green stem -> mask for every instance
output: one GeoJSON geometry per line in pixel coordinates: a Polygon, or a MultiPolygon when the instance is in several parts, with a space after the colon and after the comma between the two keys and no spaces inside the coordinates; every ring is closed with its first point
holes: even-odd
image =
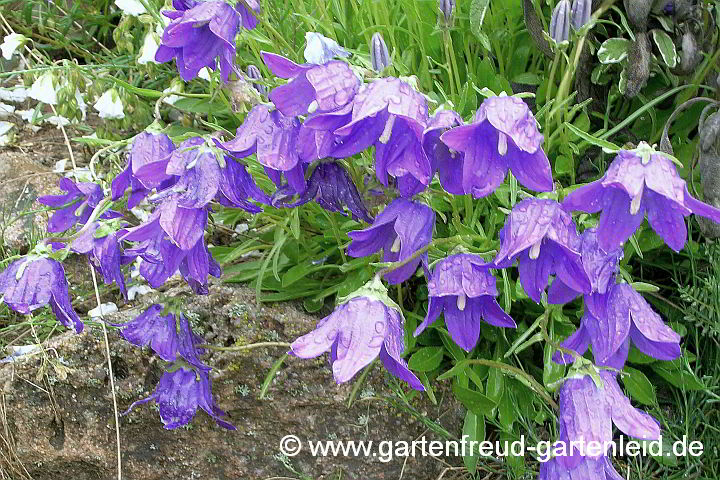
{"type": "Polygon", "coordinates": [[[290,348],[291,344],[284,342],[260,342],[256,343],[244,345],[226,347],[213,345],[208,344],[198,345],[198,348],[211,350],[218,351],[245,351],[260,348],[275,347],[290,348]]]}

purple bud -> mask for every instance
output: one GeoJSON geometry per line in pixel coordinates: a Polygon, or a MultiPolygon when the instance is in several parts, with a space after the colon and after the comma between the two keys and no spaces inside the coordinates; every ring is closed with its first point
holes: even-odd
{"type": "Polygon", "coordinates": [[[382,36],[378,31],[372,36],[370,48],[370,53],[373,71],[380,73],[392,64],[388,48],[382,36]]]}
{"type": "Polygon", "coordinates": [[[592,10],[592,0],[573,0],[571,11],[571,22],[573,27],[577,30],[581,29],[586,24],[589,22],[592,10]]]}
{"type": "Polygon", "coordinates": [[[674,1],[670,1],[665,4],[665,5],[663,9],[663,13],[667,15],[674,15],[675,11],[675,3],[674,1]]]}
{"type": "Polygon", "coordinates": [[[555,7],[552,14],[549,30],[550,37],[557,43],[561,43],[569,40],[570,28],[570,14],[571,8],[569,0],[561,0],[555,7]]]}
{"type": "MultiPolygon", "coordinates": [[[[254,65],[248,65],[247,70],[247,75],[250,80],[263,80],[262,74],[258,68],[254,65]]],[[[267,95],[269,90],[268,87],[260,83],[255,82],[251,82],[253,87],[262,95],[267,95]]]]}
{"type": "Polygon", "coordinates": [[[441,14],[438,19],[440,24],[445,27],[452,27],[454,20],[455,0],[438,0],[438,7],[441,14]]]}

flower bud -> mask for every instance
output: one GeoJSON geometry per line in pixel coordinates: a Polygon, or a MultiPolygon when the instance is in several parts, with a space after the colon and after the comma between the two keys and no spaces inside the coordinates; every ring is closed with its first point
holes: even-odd
{"type": "Polygon", "coordinates": [[[573,27],[577,30],[581,29],[586,24],[589,22],[592,10],[592,0],[573,0],[571,11],[571,22],[573,27]]]}
{"type": "Polygon", "coordinates": [[[247,70],[247,78],[251,81],[252,85],[259,93],[263,95],[267,95],[269,90],[268,87],[260,83],[252,82],[254,80],[263,80],[262,74],[258,68],[254,65],[248,65],[247,70]]]}
{"type": "Polygon", "coordinates": [[[453,27],[454,19],[455,0],[438,0],[438,6],[440,13],[438,20],[439,24],[447,28],[453,27]]]}
{"type": "Polygon", "coordinates": [[[691,31],[687,31],[683,35],[681,42],[680,63],[678,69],[674,73],[682,75],[687,75],[693,72],[703,58],[702,53],[699,51],[697,41],[694,35],[691,31]]]}
{"type": "Polygon", "coordinates": [[[568,41],[570,32],[570,14],[571,8],[569,0],[561,0],[555,7],[552,13],[549,31],[550,36],[555,42],[560,43],[568,41]]]}
{"type": "Polygon", "coordinates": [[[636,39],[631,46],[628,56],[627,77],[627,84],[625,92],[625,96],[629,98],[635,97],[646,84],[650,74],[651,45],[647,33],[643,32],[636,33],[636,39]]]}
{"type": "Polygon", "coordinates": [[[376,72],[380,73],[392,64],[388,48],[382,36],[378,31],[372,36],[370,50],[372,67],[376,72]]]}

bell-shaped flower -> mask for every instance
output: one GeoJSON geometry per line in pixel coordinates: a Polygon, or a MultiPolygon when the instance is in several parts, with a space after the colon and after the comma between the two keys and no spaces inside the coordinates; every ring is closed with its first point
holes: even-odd
{"type": "Polygon", "coordinates": [[[176,148],[167,135],[142,132],[135,137],[131,147],[126,168],[112,180],[112,200],[117,200],[123,196],[126,189],[130,186],[131,190],[127,205],[130,210],[135,207],[155,189],[159,191],[172,186],[176,180],[175,176],[169,175],[165,172],[170,156],[176,148]]]}
{"type": "Polygon", "coordinates": [[[72,307],[69,295],[69,286],[65,277],[65,272],[61,263],[45,256],[29,255],[13,262],[0,274],[0,300],[13,310],[22,314],[28,314],[46,305],[50,306],[58,321],[68,328],[74,328],[78,334],[83,330],[84,325],[72,307]]]}
{"type": "Polygon", "coordinates": [[[408,368],[407,364],[402,358],[404,347],[404,318],[399,308],[387,296],[387,290],[376,276],[372,281],[339,304],[331,314],[318,322],[315,330],[297,339],[291,344],[290,353],[299,358],[314,358],[329,350],[334,379],[338,383],[347,382],[358,372],[378,357],[389,372],[407,383],[416,390],[424,390],[422,383],[408,368]]]}
{"type": "Polygon", "coordinates": [[[241,14],[226,2],[218,0],[211,0],[203,2],[192,2],[192,6],[186,10],[164,11],[163,14],[172,20],[163,33],[162,42],[156,53],[155,59],[162,64],[176,58],[177,69],[183,80],[189,81],[198,76],[199,71],[206,67],[212,70],[217,68],[217,58],[219,57],[220,69],[223,79],[228,82],[230,74],[233,70],[236,51],[235,40],[241,20],[241,14]]]}
{"type": "MultiPolygon", "coordinates": [[[[384,262],[396,262],[405,260],[430,243],[435,222],[435,212],[427,206],[400,197],[389,204],[375,219],[371,226],[363,230],[352,231],[348,235],[352,240],[347,250],[348,254],[353,257],[364,257],[382,249],[384,262]]],[[[411,277],[422,261],[423,265],[427,265],[427,252],[384,276],[390,284],[398,284],[411,277]]]]}
{"type": "Polygon", "coordinates": [[[269,91],[267,86],[256,81],[262,81],[263,79],[262,75],[260,71],[256,66],[251,64],[247,66],[246,72],[247,78],[250,80],[253,87],[256,91],[262,95],[267,95],[269,91]]]}
{"type": "Polygon", "coordinates": [[[389,186],[389,176],[395,176],[397,187],[402,196],[409,197],[424,190],[432,179],[433,173],[431,162],[422,145],[424,131],[429,120],[427,102],[424,96],[416,91],[406,82],[397,78],[391,77],[377,80],[366,86],[356,95],[353,107],[351,121],[346,125],[336,130],[335,134],[353,139],[344,144],[342,149],[337,149],[334,154],[348,156],[358,153],[373,144],[375,145],[375,169],[378,180],[384,185],[389,186]],[[358,131],[368,132],[360,137],[356,135],[358,131]]]}
{"type": "Polygon", "coordinates": [[[170,362],[176,361],[179,347],[179,341],[175,316],[171,313],[163,314],[165,310],[163,305],[153,304],[141,314],[124,324],[111,324],[119,329],[120,335],[131,344],[141,347],[149,346],[161,359],[170,362]]]}
{"type": "Polygon", "coordinates": [[[255,153],[258,162],[264,166],[268,175],[277,180],[280,174],[284,174],[290,184],[298,192],[302,192],[306,189],[303,167],[298,155],[297,142],[300,129],[300,122],[295,118],[287,117],[278,110],[271,111],[266,105],[257,105],[251,109],[247,115],[243,124],[237,129],[235,139],[225,142],[221,142],[215,139],[217,146],[238,158],[244,158],[255,153]]]}
{"type": "Polygon", "coordinates": [[[696,199],[690,195],[685,181],[679,175],[672,160],[643,142],[634,150],[620,150],[603,177],[572,192],[563,202],[563,207],[569,211],[579,210],[591,213],[602,211],[597,229],[600,248],[606,251],[622,246],[642,223],[646,214],[651,228],[675,251],[680,251],[687,241],[687,229],[684,218],[692,213],[720,222],[720,210],[696,199]]]}
{"type": "Polygon", "coordinates": [[[571,10],[571,23],[574,29],[579,30],[590,21],[592,10],[592,0],[573,0],[571,10]]]}
{"type": "Polygon", "coordinates": [[[361,219],[369,223],[373,221],[355,185],[346,170],[338,163],[321,163],[313,171],[308,182],[308,187],[298,200],[285,206],[292,208],[314,201],[326,210],[344,214],[344,207],[348,207],[354,219],[361,219]]]}
{"type": "Polygon", "coordinates": [[[70,246],[71,250],[77,253],[87,255],[89,262],[103,277],[105,284],[109,285],[115,282],[127,300],[127,292],[124,277],[121,267],[132,262],[135,257],[124,253],[119,239],[125,232],[124,230],[117,230],[111,225],[94,222],[79,236],[73,240],[70,246]]]}
{"type": "MultiPolygon", "coordinates": [[[[92,182],[75,182],[68,178],[61,178],[58,184],[61,190],[68,192],[63,195],[48,195],[39,197],[37,201],[44,205],[57,208],[49,220],[47,229],[51,234],[65,231],[77,224],[85,224],[91,215],[92,211],[104,198],[102,187],[92,182]]],[[[109,211],[103,214],[101,218],[108,219],[120,217],[120,213],[109,211]]]]}
{"type": "Polygon", "coordinates": [[[261,8],[258,0],[241,0],[236,3],[235,7],[241,15],[241,23],[244,28],[248,30],[254,30],[258,23],[258,19],[257,15],[261,12],[261,8]]]}
{"type": "Polygon", "coordinates": [[[382,73],[387,68],[392,65],[392,61],[389,52],[388,48],[382,36],[378,31],[372,35],[370,45],[370,59],[373,70],[378,73],[382,73]]]}
{"type": "Polygon", "coordinates": [[[584,457],[577,465],[572,468],[566,467],[559,459],[559,457],[555,457],[545,462],[541,463],[539,474],[536,480],[626,480],[615,469],[607,456],[601,457],[584,457]]]}
{"type": "Polygon", "coordinates": [[[616,378],[617,373],[605,370],[592,374],[575,374],[566,380],[560,389],[558,419],[559,440],[567,446],[567,456],[560,456],[556,459],[566,468],[573,469],[587,459],[602,459],[607,452],[603,451],[598,455],[590,455],[591,441],[602,449],[608,448],[612,439],[612,424],[627,435],[644,440],[656,440],[660,438],[660,426],[649,414],[633,407],[618,385],[616,378]]]}
{"type": "Polygon", "coordinates": [[[269,93],[269,98],[282,114],[289,117],[310,113],[332,111],[342,108],[352,101],[361,86],[361,82],[346,63],[341,61],[332,61],[319,65],[312,63],[299,65],[282,56],[266,52],[262,52],[263,59],[272,73],[278,77],[291,80],[286,84],[275,88],[269,93]]]}
{"type": "Polygon", "coordinates": [[[465,195],[461,176],[457,173],[462,170],[464,154],[452,150],[440,140],[441,135],[450,129],[464,124],[462,117],[453,110],[442,109],[435,112],[423,134],[423,146],[433,166],[433,170],[437,170],[441,184],[446,191],[455,195],[465,195]]]}
{"type": "Polygon", "coordinates": [[[113,87],[102,94],[94,105],[94,107],[98,112],[99,117],[103,119],[123,119],[125,116],[123,104],[117,92],[113,87]]]}
{"type": "Polygon", "coordinates": [[[550,275],[554,274],[572,289],[586,293],[590,292],[591,286],[581,260],[581,241],[571,216],[556,202],[552,200],[530,198],[517,203],[508,216],[505,225],[499,234],[501,241],[501,247],[493,263],[499,268],[508,268],[517,258],[520,281],[527,295],[536,302],[540,304],[542,293],[547,286],[550,275]]]}
{"type": "Polygon", "coordinates": [[[346,58],[351,55],[349,51],[339,45],[335,40],[328,38],[317,32],[306,32],[305,36],[306,42],[306,47],[304,51],[304,58],[308,63],[321,65],[327,63],[336,57],[346,58]]]}
{"type": "Polygon", "coordinates": [[[553,10],[549,27],[549,35],[557,43],[567,42],[569,40],[571,13],[571,6],[569,0],[560,0],[553,10]]]}
{"type": "Polygon", "coordinates": [[[457,254],[440,261],[435,267],[428,283],[429,306],[427,316],[413,334],[417,336],[436,320],[440,313],[444,313],[445,323],[452,338],[464,350],[471,351],[477,343],[480,333],[481,320],[498,327],[516,327],[515,322],[498,304],[494,297],[498,295],[495,278],[489,271],[491,265],[485,263],[481,256],[469,254],[457,254]]]}
{"type": "Polygon", "coordinates": [[[509,169],[522,185],[536,191],[544,192],[553,190],[553,182],[549,160],[542,149],[543,137],[538,130],[535,119],[525,102],[520,98],[509,96],[494,96],[484,100],[477,112],[471,124],[455,127],[442,135],[441,139],[452,151],[463,153],[462,168],[455,174],[461,176],[464,193],[480,198],[490,195],[503,181],[509,169]]]}

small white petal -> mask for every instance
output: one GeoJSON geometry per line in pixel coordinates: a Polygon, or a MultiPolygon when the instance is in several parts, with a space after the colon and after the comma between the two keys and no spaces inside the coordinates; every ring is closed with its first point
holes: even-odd
{"type": "Polygon", "coordinates": [[[77,103],[77,105],[80,110],[82,114],[82,120],[86,119],[87,110],[87,106],[82,93],[77,89],[76,88],[75,95],[75,99],[77,103]]]}
{"type": "Polygon", "coordinates": [[[507,137],[505,134],[500,132],[499,134],[498,143],[498,153],[502,156],[506,155],[507,153],[508,148],[507,137]]]}
{"type": "Polygon", "coordinates": [[[0,44],[0,50],[2,51],[2,55],[6,60],[10,60],[19,47],[21,47],[27,42],[28,38],[21,34],[13,33],[12,34],[5,36],[2,44],[0,44]]]}
{"type": "Polygon", "coordinates": [[[24,102],[27,98],[28,92],[23,86],[19,86],[12,88],[0,88],[0,101],[4,101],[16,103],[24,102]]]}
{"type": "Polygon", "coordinates": [[[57,93],[54,79],[51,73],[47,72],[35,80],[28,93],[29,97],[41,102],[52,105],[57,105],[57,93]]]}
{"type": "Polygon", "coordinates": [[[11,105],[10,105],[0,102],[0,118],[6,118],[10,115],[15,112],[15,107],[11,105]]]}
{"type": "Polygon", "coordinates": [[[98,318],[118,311],[118,308],[116,304],[111,302],[107,302],[109,303],[104,303],[90,310],[88,313],[91,318],[98,318]]]}
{"type": "Polygon", "coordinates": [[[146,285],[132,285],[128,290],[128,300],[132,301],[138,296],[142,296],[154,292],[155,290],[146,285]]]}
{"type": "Polygon", "coordinates": [[[457,307],[460,311],[464,311],[464,310],[466,306],[466,302],[467,296],[463,293],[462,293],[457,296],[457,307]]]}
{"type": "Polygon", "coordinates": [[[350,52],[343,48],[334,40],[326,37],[316,32],[307,32],[305,36],[306,40],[306,47],[304,51],[304,57],[306,62],[314,64],[324,64],[336,57],[346,57],[350,56],[350,52]]]}
{"type": "Polygon", "coordinates": [[[115,0],[115,5],[122,10],[125,14],[134,16],[138,16],[147,12],[142,3],[137,0],[115,0]]]}
{"type": "Polygon", "coordinates": [[[392,247],[391,245],[391,251],[392,253],[396,253],[400,252],[401,248],[401,240],[399,236],[394,240],[392,247]]]}
{"type": "Polygon", "coordinates": [[[159,47],[158,41],[154,32],[149,32],[145,37],[143,45],[140,50],[140,54],[137,60],[137,64],[144,65],[148,63],[159,63],[155,61],[155,54],[159,47]]]}
{"type": "Polygon", "coordinates": [[[103,94],[94,105],[94,107],[99,113],[100,118],[107,119],[121,119],[125,117],[123,109],[123,105],[115,90],[111,89],[103,93],[103,94]]]}
{"type": "Polygon", "coordinates": [[[53,169],[53,173],[64,173],[65,169],[68,159],[63,159],[56,162],[53,169]]]}
{"type": "Polygon", "coordinates": [[[529,252],[529,255],[530,259],[536,260],[538,257],[540,252],[542,241],[543,240],[541,240],[532,245],[532,246],[529,252]]]}

